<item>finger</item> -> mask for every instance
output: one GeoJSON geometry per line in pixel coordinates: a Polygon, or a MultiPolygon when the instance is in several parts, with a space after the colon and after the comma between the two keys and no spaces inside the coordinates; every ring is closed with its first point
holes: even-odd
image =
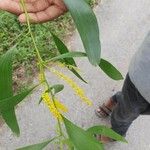
{"type": "MultiPolygon", "coordinates": [[[[34,12],[42,11],[49,7],[51,4],[52,6],[53,1],[52,3],[52,0],[25,0],[25,4],[28,12],[33,13],[31,12],[35,13],[34,12]]],[[[19,3],[21,1],[19,0],[13,0],[19,3]]]]}
{"type": "MultiPolygon", "coordinates": [[[[65,13],[65,12],[66,11],[62,10],[56,6],[53,5],[44,11],[39,12],[35,13],[28,13],[28,14],[30,18],[30,22],[35,23],[41,23],[49,21],[54,19],[65,13]]],[[[21,14],[19,17],[19,21],[22,23],[25,23],[26,22],[26,18],[25,14],[21,14]]]]}
{"type": "MultiPolygon", "coordinates": [[[[30,2],[28,3],[36,1],[38,0],[36,0],[24,0],[24,2],[30,2]]],[[[14,0],[12,1],[20,2],[20,0],[14,0]]]]}
{"type": "Polygon", "coordinates": [[[5,0],[0,0],[0,10],[4,10],[15,14],[20,14],[22,11],[18,2],[7,0],[3,1],[5,0]]]}
{"type": "MultiPolygon", "coordinates": [[[[0,9],[3,10],[10,12],[14,14],[18,15],[24,12],[19,1],[20,0],[5,0],[5,2],[2,0],[0,0],[0,9]]],[[[26,0],[27,4],[26,2],[26,7],[28,12],[36,12],[41,11],[45,9],[49,6],[50,6],[50,2],[49,2],[46,0],[39,0],[33,1],[29,3],[29,0],[26,0]]]]}

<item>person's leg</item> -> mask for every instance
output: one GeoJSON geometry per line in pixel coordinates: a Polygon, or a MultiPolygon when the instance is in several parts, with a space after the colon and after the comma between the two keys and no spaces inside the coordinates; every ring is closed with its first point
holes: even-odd
{"type": "MultiPolygon", "coordinates": [[[[150,104],[143,98],[134,85],[130,80],[129,76],[127,75],[122,91],[117,93],[112,98],[117,104],[113,110],[111,117],[111,121],[112,129],[119,134],[123,136],[125,136],[127,131],[129,127],[136,118],[150,106],[150,104]]],[[[106,143],[110,141],[110,138],[103,136],[102,135],[100,140],[104,143],[106,143]]]]}
{"type": "Polygon", "coordinates": [[[125,81],[122,90],[123,91],[116,94],[117,105],[113,111],[112,115],[111,116],[111,121],[112,129],[121,135],[123,135],[125,136],[127,131],[129,127],[136,118],[149,107],[150,104],[143,98],[134,85],[131,81],[129,77],[129,75],[128,74],[125,81]]]}

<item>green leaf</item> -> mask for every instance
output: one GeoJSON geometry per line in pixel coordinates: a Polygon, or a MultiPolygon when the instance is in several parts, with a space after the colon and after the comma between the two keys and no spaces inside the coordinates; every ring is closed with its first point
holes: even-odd
{"type": "Polygon", "coordinates": [[[72,142],[76,148],[78,150],[103,150],[103,145],[92,136],[86,132],[86,131],[79,127],[74,124],[67,119],[63,117],[64,122],[69,138],[72,142]]]}
{"type": "Polygon", "coordinates": [[[106,136],[118,141],[124,142],[128,143],[127,142],[124,137],[123,137],[117,133],[112,130],[112,129],[105,126],[95,126],[90,128],[87,130],[87,134],[88,132],[91,136],[95,134],[98,134],[106,136]]]}
{"type": "Polygon", "coordinates": [[[69,68],[69,70],[75,74],[79,79],[86,83],[88,82],[86,81],[85,81],[77,71],[73,68],[69,68]]]}
{"type": "MultiPolygon", "coordinates": [[[[74,57],[83,57],[88,56],[84,53],[80,52],[69,52],[69,51],[67,47],[57,36],[52,33],[51,33],[53,37],[55,43],[58,49],[60,54],[63,54],[61,55],[60,55],[51,59],[50,61],[55,61],[60,59],[64,59],[63,60],[66,64],[71,65],[77,67],[77,66],[73,58],[74,57]]],[[[84,82],[87,83],[76,70],[68,68],[72,73],[73,73],[80,79],[84,82]]]]}
{"type": "Polygon", "coordinates": [[[51,90],[54,89],[54,94],[56,94],[60,92],[64,89],[64,85],[60,84],[57,84],[50,87],[51,90]]]}
{"type": "Polygon", "coordinates": [[[15,106],[21,102],[26,96],[30,94],[30,93],[35,87],[31,89],[21,93],[22,94],[18,94],[18,95],[7,98],[0,101],[0,111],[2,116],[6,123],[12,131],[13,132],[17,135],[19,135],[20,134],[19,127],[16,117],[15,112],[15,106]]]}
{"type": "Polygon", "coordinates": [[[0,58],[0,101],[5,98],[9,97],[13,95],[12,82],[12,58],[14,53],[14,49],[12,49],[8,51],[7,50],[6,54],[2,55],[0,58]]]}
{"type": "Polygon", "coordinates": [[[111,78],[115,80],[122,80],[123,78],[122,74],[110,63],[107,61],[103,59],[101,59],[99,65],[100,68],[111,78]]]}
{"type": "Polygon", "coordinates": [[[2,116],[6,123],[10,128],[12,131],[13,132],[18,136],[19,136],[20,132],[19,127],[16,116],[14,108],[11,109],[7,111],[6,111],[2,112],[4,111],[1,112],[2,116]]]}
{"type": "MultiPolygon", "coordinates": [[[[52,33],[51,33],[55,43],[57,47],[60,54],[64,54],[69,52],[68,48],[67,47],[57,36],[52,33]]],[[[77,66],[74,60],[75,59],[70,58],[66,59],[65,57],[63,58],[66,63],[72,65],[77,66]]]]}
{"type": "Polygon", "coordinates": [[[91,4],[89,3],[93,0],[84,0],[87,4],[91,4]]]}
{"type": "MultiPolygon", "coordinates": [[[[65,53],[57,56],[50,59],[49,61],[54,61],[62,59],[64,59],[69,60],[66,58],[80,57],[86,57],[87,55],[85,53],[81,52],[67,52],[69,53],[65,53]]],[[[71,65],[76,66],[76,65],[69,63],[66,61],[66,63],[71,65]]]]}
{"type": "Polygon", "coordinates": [[[35,87],[27,90],[15,96],[10,97],[2,100],[0,102],[0,111],[4,112],[7,111],[8,111],[13,108],[28,96],[33,90],[36,86],[35,87]]]}
{"type": "Polygon", "coordinates": [[[78,30],[84,46],[86,52],[88,56],[89,60],[93,65],[97,65],[99,64],[101,48],[100,41],[99,33],[99,29],[96,17],[94,13],[90,7],[88,3],[83,0],[64,0],[64,2],[69,10],[75,23],[78,30]]]}
{"type": "Polygon", "coordinates": [[[19,150],[41,150],[46,147],[49,143],[55,140],[57,138],[54,138],[45,142],[40,143],[28,146],[22,148],[16,149],[19,150]]]}
{"type": "Polygon", "coordinates": [[[74,150],[74,146],[70,139],[66,139],[62,141],[62,143],[67,145],[70,149],[70,150],[74,150]]]}

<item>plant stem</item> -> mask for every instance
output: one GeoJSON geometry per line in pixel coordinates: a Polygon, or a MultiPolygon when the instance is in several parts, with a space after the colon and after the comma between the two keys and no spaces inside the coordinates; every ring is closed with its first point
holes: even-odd
{"type": "Polygon", "coordinates": [[[34,45],[37,55],[38,59],[40,63],[43,62],[42,58],[41,57],[37,46],[32,32],[30,23],[29,19],[30,20],[27,10],[26,6],[24,2],[24,0],[21,0],[21,3],[25,12],[26,19],[29,32],[34,45]]]}
{"type": "MultiPolygon", "coordinates": [[[[43,61],[38,48],[35,41],[31,28],[30,21],[29,22],[29,17],[26,6],[25,5],[24,0],[21,0],[21,4],[24,10],[26,18],[28,29],[29,34],[30,34],[33,44],[35,48],[38,59],[39,66],[40,72],[40,73],[43,77],[44,78],[44,82],[46,86],[45,88],[48,89],[50,89],[50,86],[46,78],[46,76],[44,70],[44,61],[43,61]]],[[[59,119],[57,119],[59,130],[59,134],[61,134],[57,137],[63,137],[63,138],[65,137],[62,130],[61,123],[59,119]]],[[[54,103],[55,108],[57,109],[57,108],[54,101],[55,101],[54,95],[53,94],[51,90],[50,91],[50,92],[52,99],[54,103]]]]}

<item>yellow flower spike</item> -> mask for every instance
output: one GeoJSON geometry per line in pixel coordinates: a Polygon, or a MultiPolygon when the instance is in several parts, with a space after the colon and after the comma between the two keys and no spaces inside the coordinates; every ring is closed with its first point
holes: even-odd
{"type": "Polygon", "coordinates": [[[58,100],[56,98],[55,101],[54,101],[57,108],[59,110],[63,112],[68,112],[68,108],[58,100]]]}
{"type": "Polygon", "coordinates": [[[45,74],[41,73],[39,75],[39,81],[42,83],[45,79],[44,80],[44,75],[45,74]]]}
{"type": "Polygon", "coordinates": [[[53,116],[61,121],[62,121],[62,116],[61,115],[55,106],[54,102],[53,101],[50,97],[48,93],[46,91],[43,95],[42,93],[42,98],[44,102],[48,107],[50,111],[53,115],[53,116]]]}
{"type": "Polygon", "coordinates": [[[72,79],[61,72],[52,68],[49,70],[58,76],[58,77],[67,82],[74,91],[75,91],[76,95],[77,95],[86,103],[88,104],[86,105],[90,105],[91,107],[92,103],[87,97],[86,98],[85,91],[78,86],[77,83],[72,80],[72,79]]]}

